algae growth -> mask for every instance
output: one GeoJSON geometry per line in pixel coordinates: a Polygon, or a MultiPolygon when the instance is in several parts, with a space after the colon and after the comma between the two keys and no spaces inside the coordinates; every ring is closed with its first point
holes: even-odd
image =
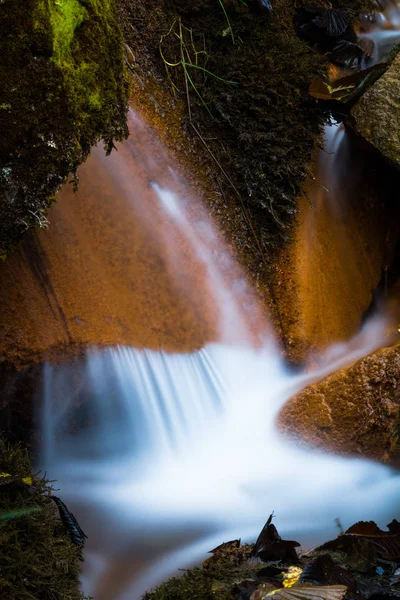
{"type": "Polygon", "coordinates": [[[126,118],[128,87],[123,67],[122,38],[112,0],[101,3],[97,0],[16,0],[0,4],[0,32],[2,61],[0,67],[1,94],[0,115],[0,129],[3,133],[0,143],[0,256],[5,256],[19,240],[22,234],[32,227],[43,227],[47,225],[46,213],[58,188],[70,173],[75,173],[79,164],[85,160],[91,148],[96,142],[103,140],[108,152],[112,149],[114,140],[121,140],[127,136],[126,118]]]}

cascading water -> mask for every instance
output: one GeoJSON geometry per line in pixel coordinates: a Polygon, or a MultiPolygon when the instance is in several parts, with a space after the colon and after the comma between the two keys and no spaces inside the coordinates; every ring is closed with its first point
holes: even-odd
{"type": "Polygon", "coordinates": [[[382,6],[383,10],[376,12],[372,18],[369,18],[362,28],[364,31],[360,32],[360,38],[364,38],[373,42],[374,48],[372,59],[369,65],[378,63],[382,60],[387,52],[396,44],[400,42],[400,16],[399,3],[395,0],[383,0],[379,5],[382,6]]]}
{"type": "MultiPolygon", "coordinates": [[[[382,526],[399,513],[400,477],[391,468],[360,459],[344,459],[313,451],[300,450],[281,438],[274,425],[277,413],[286,400],[302,387],[379,346],[384,340],[384,319],[372,319],[349,344],[333,347],[319,363],[325,365],[318,373],[295,375],[284,366],[277,345],[264,323],[260,322],[260,336],[251,335],[248,323],[252,304],[247,305],[243,293],[244,280],[236,274],[226,284],[226,272],[232,269],[227,252],[223,249],[206,217],[193,219],[193,206],[156,177],[169,166],[157,164],[150,188],[164,222],[165,265],[177,285],[177,295],[186,286],[179,273],[181,247],[175,240],[182,239],[206,274],[205,282],[217,308],[219,339],[196,352],[182,354],[126,347],[88,350],[76,377],[76,365],[46,365],[44,375],[41,467],[54,479],[88,535],[83,578],[84,591],[99,600],[136,600],[145,591],[179,569],[201,559],[210,548],[233,537],[254,538],[273,509],[278,514],[280,532],[298,537],[308,545],[335,535],[335,518],[339,517],[344,527],[359,519],[374,519],[382,526]]],[[[129,188],[129,166],[123,158],[104,160],[104,168],[112,170],[120,185],[129,188]]],[[[328,129],[328,163],[346,149],[342,130],[335,128],[328,129]]],[[[146,218],[142,224],[151,234],[152,219],[146,218]]],[[[153,168],[150,146],[146,158],[150,172],[153,168]]],[[[335,186],[333,176],[326,186],[335,186]]]]}
{"type": "MultiPolygon", "coordinates": [[[[98,600],[139,598],[142,593],[168,575],[202,557],[210,547],[233,536],[254,537],[273,508],[278,515],[280,530],[310,544],[334,534],[334,518],[339,517],[345,526],[358,519],[374,519],[383,524],[396,513],[400,479],[389,468],[361,460],[348,460],[300,450],[281,439],[273,424],[280,407],[293,393],[347,361],[354,360],[382,342],[382,322],[371,322],[351,346],[332,349],[325,369],[311,375],[293,375],[285,368],[271,334],[255,347],[250,335],[245,336],[246,316],[232,289],[226,285],[214,260],[213,242],[218,244],[210,224],[201,221],[200,232],[186,213],[186,204],[172,191],[152,184],[160,208],[169,218],[179,234],[189,240],[196,258],[208,273],[207,283],[220,313],[220,340],[192,354],[167,353],[124,347],[88,351],[77,382],[72,366],[46,365],[44,377],[43,441],[42,468],[57,481],[63,497],[73,508],[89,536],[83,580],[84,590],[98,600]],[[232,329],[243,330],[232,344],[232,329]]],[[[168,258],[176,265],[176,257],[171,251],[168,258]]]]}

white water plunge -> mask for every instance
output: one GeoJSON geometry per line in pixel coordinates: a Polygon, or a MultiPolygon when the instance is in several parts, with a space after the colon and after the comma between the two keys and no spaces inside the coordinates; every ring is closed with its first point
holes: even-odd
{"type": "MultiPolygon", "coordinates": [[[[245,331],[232,340],[231,330],[246,330],[245,308],[236,301],[235,285],[225,283],[219,264],[225,260],[220,249],[217,263],[213,249],[216,237],[211,225],[202,220],[199,225],[188,216],[185,202],[173,191],[152,183],[160,208],[172,221],[171,225],[187,238],[199,262],[207,269],[209,286],[220,312],[220,341],[191,354],[174,354],[124,347],[88,351],[77,377],[73,365],[45,365],[42,420],[43,442],[41,465],[50,479],[56,479],[62,497],[77,516],[88,538],[82,583],[84,591],[99,600],[137,600],[148,589],[191,563],[201,560],[212,547],[234,537],[254,539],[274,509],[280,533],[310,545],[333,537],[337,532],[334,520],[339,517],[344,527],[359,519],[374,519],[382,526],[399,514],[400,477],[389,468],[366,460],[338,458],[313,451],[304,451],[282,439],[275,428],[276,415],[288,398],[306,385],[382,344],[384,325],[378,318],[370,322],[351,343],[330,349],[320,373],[293,375],[285,368],[272,335],[255,349],[245,331]]],[[[178,266],[173,234],[167,259],[178,266]]]]}
{"type": "Polygon", "coordinates": [[[334,521],[337,516],[345,527],[360,519],[373,519],[383,526],[399,513],[400,476],[386,467],[364,460],[339,458],[312,451],[303,451],[281,439],[274,426],[275,417],[283,403],[309,380],[310,376],[293,376],[286,371],[273,348],[255,350],[214,344],[194,354],[166,354],[129,348],[118,348],[87,354],[85,385],[87,399],[88,424],[73,436],[69,431],[79,409],[75,407],[74,390],[69,388],[70,373],[67,367],[47,367],[48,404],[45,413],[48,428],[46,468],[49,476],[56,476],[64,499],[75,507],[90,535],[86,558],[90,564],[101,558],[105,563],[98,574],[87,572],[84,590],[100,598],[135,598],[163,578],[202,556],[216,544],[235,536],[250,539],[256,536],[270,513],[275,509],[280,532],[310,543],[320,542],[336,534],[334,521]],[[128,578],[120,595],[102,595],[99,591],[112,563],[127,554],[132,560],[149,552],[150,556],[137,568],[133,582],[128,578]],[[166,558],[167,550],[180,547],[187,537],[198,541],[183,551],[166,558]],[[63,398],[61,412],[50,406],[50,398],[61,391],[63,398]]]}

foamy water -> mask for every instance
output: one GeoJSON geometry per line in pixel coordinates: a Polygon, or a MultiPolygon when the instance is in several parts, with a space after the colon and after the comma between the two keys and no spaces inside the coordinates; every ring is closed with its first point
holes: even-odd
{"type": "MultiPolygon", "coordinates": [[[[130,536],[134,554],[149,545],[163,547],[169,536],[173,549],[175,536],[192,530],[198,541],[185,552],[175,551],[159,558],[170,571],[161,573],[153,556],[125,586],[134,599],[162,578],[204,555],[212,529],[214,541],[222,542],[233,535],[250,539],[256,536],[270,512],[276,510],[280,532],[314,543],[335,535],[334,519],[338,516],[345,527],[360,519],[373,519],[382,525],[398,514],[400,478],[387,467],[365,460],[339,458],[313,451],[303,451],[281,439],[274,425],[277,413],[288,398],[310,381],[311,375],[291,375],[281,362],[273,346],[258,350],[213,344],[194,354],[182,355],[122,348],[87,354],[85,384],[90,391],[87,408],[92,422],[75,434],[70,434],[69,409],[72,420],[77,417],[74,401],[74,389],[70,389],[71,405],[67,394],[70,375],[67,367],[49,367],[46,375],[48,399],[44,414],[47,443],[45,464],[49,477],[57,477],[63,497],[81,512],[83,528],[90,532],[97,528],[102,541],[89,539],[87,555],[89,563],[98,555],[106,557],[106,564],[97,580],[87,572],[84,591],[98,596],[97,585],[107,571],[107,562],[120,555],[130,536]],[[61,414],[49,401],[61,388],[63,393],[61,414]]],[[[312,379],[326,374],[326,370],[313,375],[312,379]]],[[[366,350],[364,346],[357,349],[359,354],[366,350]]]]}
{"type": "Polygon", "coordinates": [[[134,599],[172,573],[203,557],[208,549],[233,536],[254,540],[270,512],[276,510],[280,532],[311,545],[335,535],[335,518],[339,517],[344,527],[359,519],[375,519],[381,526],[398,514],[400,479],[390,468],[366,460],[338,458],[314,451],[304,451],[282,439],[275,427],[276,416],[286,400],[305,386],[383,344],[385,327],[384,318],[373,318],[350,343],[333,346],[321,359],[322,369],[311,374],[294,375],[284,366],[272,335],[257,349],[244,340],[240,345],[230,343],[230,328],[245,328],[245,320],[231,290],[226,285],[213,259],[211,224],[207,232],[209,246],[188,219],[178,195],[154,185],[161,207],[189,237],[200,261],[208,269],[210,290],[221,311],[221,340],[191,354],[174,354],[124,347],[87,351],[78,390],[71,366],[46,366],[42,419],[44,443],[42,465],[50,478],[56,478],[62,495],[77,514],[89,536],[83,580],[84,591],[100,600],[134,599]]]}

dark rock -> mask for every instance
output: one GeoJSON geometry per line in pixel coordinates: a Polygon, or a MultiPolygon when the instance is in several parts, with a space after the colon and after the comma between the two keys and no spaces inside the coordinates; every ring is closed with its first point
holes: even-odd
{"type": "Polygon", "coordinates": [[[396,165],[400,167],[400,105],[399,101],[400,95],[400,56],[397,56],[387,71],[373,86],[369,88],[352,110],[352,115],[354,119],[353,126],[358,134],[373,146],[387,159],[396,165]]]}

